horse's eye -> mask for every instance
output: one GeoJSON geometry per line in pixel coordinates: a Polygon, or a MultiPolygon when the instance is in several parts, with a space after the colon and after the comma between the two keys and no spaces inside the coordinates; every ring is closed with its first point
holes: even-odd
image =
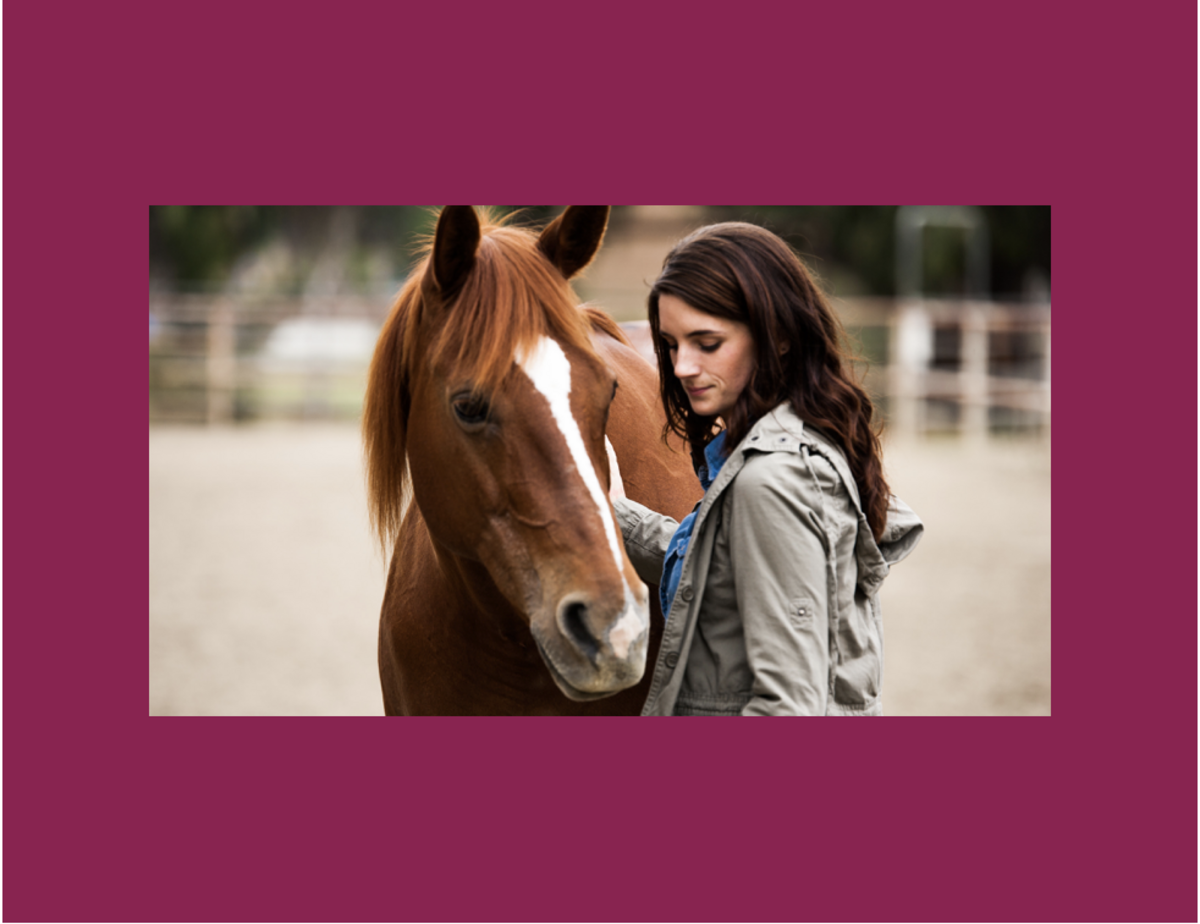
{"type": "Polygon", "coordinates": [[[457,396],[453,399],[452,406],[457,418],[465,425],[472,426],[481,424],[486,421],[489,409],[487,403],[478,396],[465,394],[457,396]]]}

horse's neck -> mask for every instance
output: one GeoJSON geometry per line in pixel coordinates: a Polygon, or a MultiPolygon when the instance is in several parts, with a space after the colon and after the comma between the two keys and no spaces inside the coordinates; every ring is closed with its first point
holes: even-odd
{"type": "Polygon", "coordinates": [[[664,423],[659,395],[657,370],[631,348],[606,336],[598,335],[594,341],[599,353],[617,373],[620,385],[611,409],[606,432],[618,457],[622,475],[627,481],[629,497],[657,511],[681,520],[699,499],[702,491],[691,466],[690,459],[681,442],[673,439],[671,448],[658,438],[664,423]]]}

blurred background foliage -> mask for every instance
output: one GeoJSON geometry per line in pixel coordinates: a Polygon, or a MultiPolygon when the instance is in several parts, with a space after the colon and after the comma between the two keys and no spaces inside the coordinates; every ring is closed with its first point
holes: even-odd
{"type": "MultiPolygon", "coordinates": [[[[151,206],[149,216],[151,290],[202,291],[268,289],[281,293],[301,294],[316,284],[345,293],[374,294],[393,289],[411,267],[418,236],[432,230],[434,207],[404,206],[151,206]],[[337,268],[321,272],[322,261],[337,268]]],[[[846,297],[895,295],[895,206],[709,206],[692,223],[738,219],[764,225],[790,241],[835,295],[846,297]]],[[[1048,298],[1051,261],[1051,227],[1049,206],[984,206],[990,238],[991,293],[1000,299],[1048,298]]],[[[952,229],[933,227],[925,230],[923,275],[928,295],[962,295],[965,253],[961,235],[952,229]]],[[[521,207],[521,220],[541,224],[560,212],[561,206],[521,207]]],[[[632,207],[616,206],[613,211],[611,233],[616,234],[633,220],[632,207]]]]}

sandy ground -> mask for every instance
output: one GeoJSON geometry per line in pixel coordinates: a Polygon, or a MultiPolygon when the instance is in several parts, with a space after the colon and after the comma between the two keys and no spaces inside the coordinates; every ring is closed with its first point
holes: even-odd
{"type": "MultiPolygon", "coordinates": [[[[357,430],[347,425],[264,426],[248,428],[151,428],[149,436],[150,561],[149,600],[149,710],[152,715],[342,715],[382,713],[375,663],[376,627],[386,568],[368,533],[357,430]]],[[[895,569],[882,590],[886,633],[885,708],[890,715],[1048,715],[1050,711],[1051,481],[1049,449],[1043,443],[993,443],[975,450],[953,442],[888,446],[885,459],[892,486],[927,521],[927,536],[911,557],[895,569]]]]}

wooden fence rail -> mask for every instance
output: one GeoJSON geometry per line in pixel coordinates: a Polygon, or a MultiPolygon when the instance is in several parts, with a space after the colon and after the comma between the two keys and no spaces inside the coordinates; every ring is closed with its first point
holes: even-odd
{"type": "MultiPolygon", "coordinates": [[[[150,422],[179,420],[216,424],[242,418],[272,416],[329,417],[357,415],[374,332],[378,330],[389,306],[387,299],[340,299],[316,304],[273,298],[171,295],[150,297],[150,422]],[[307,325],[307,352],[280,357],[281,334],[289,325],[294,333],[307,325]],[[339,354],[322,348],[322,338],[351,337],[339,354]]],[[[863,343],[871,363],[865,385],[881,402],[891,435],[905,438],[949,430],[977,440],[1001,428],[1049,435],[1051,402],[1050,377],[1050,305],[1038,304],[940,300],[846,299],[834,301],[849,332],[863,343]]],[[[623,325],[642,353],[654,361],[646,321],[623,325]]]]}

